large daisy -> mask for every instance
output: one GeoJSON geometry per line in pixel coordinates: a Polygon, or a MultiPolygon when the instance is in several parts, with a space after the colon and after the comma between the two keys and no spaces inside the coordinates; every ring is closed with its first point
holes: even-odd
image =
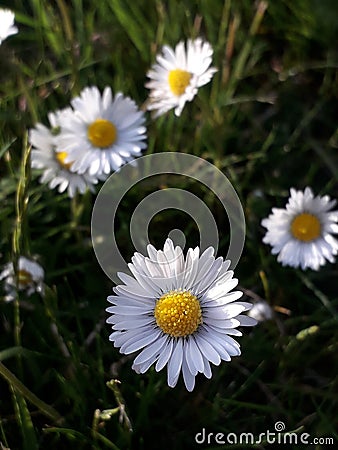
{"type": "Polygon", "coordinates": [[[213,67],[209,68],[212,61],[213,49],[209,43],[200,38],[193,40],[188,40],[185,49],[185,44],[181,41],[176,45],[175,50],[168,46],[164,46],[161,55],[157,55],[157,63],[153,65],[147,75],[151,80],[146,83],[146,87],[150,89],[148,110],[155,110],[155,117],[159,116],[171,109],[175,108],[175,115],[180,116],[186,102],[192,101],[197,93],[198,88],[206,84],[210,81],[217,69],[213,67]]]}
{"type": "Polygon", "coordinates": [[[262,242],[272,245],[272,254],[279,254],[277,259],[283,266],[300,267],[303,269],[309,268],[317,270],[326,263],[326,260],[333,262],[335,261],[334,255],[338,254],[338,241],[332,235],[332,233],[338,233],[338,211],[331,211],[332,207],[336,204],[336,200],[330,200],[329,196],[320,197],[313,194],[311,188],[307,187],[304,192],[293,189],[290,190],[291,195],[285,209],[277,208],[273,208],[270,215],[262,221],[262,226],[268,229],[262,242]]]}
{"type": "Polygon", "coordinates": [[[9,36],[18,33],[18,29],[15,25],[14,27],[14,22],[15,16],[13,12],[7,9],[0,9],[0,44],[9,36]]]}
{"type": "Polygon", "coordinates": [[[88,189],[94,192],[94,186],[98,181],[97,177],[92,176],[87,173],[78,174],[73,172],[72,163],[69,159],[67,152],[56,152],[56,148],[58,140],[58,135],[60,128],[60,118],[68,116],[72,113],[70,109],[67,109],[48,114],[50,123],[52,128],[50,129],[40,123],[36,124],[35,128],[30,130],[29,135],[29,140],[32,146],[31,159],[31,164],[33,168],[44,169],[39,181],[47,184],[52,189],[57,188],[60,193],[67,191],[69,197],[73,197],[78,192],[82,194],[88,189]]]}
{"type": "Polygon", "coordinates": [[[58,152],[67,152],[72,163],[72,170],[82,174],[88,171],[91,175],[109,174],[120,168],[123,164],[132,160],[141,154],[142,150],[146,148],[146,129],[144,125],[145,120],[144,113],[138,109],[133,100],[118,93],[113,98],[111,89],[106,87],[101,95],[97,87],[87,87],[75,98],[71,102],[73,113],[67,117],[60,119],[61,132],[58,141],[58,152]]]}
{"type": "Polygon", "coordinates": [[[44,290],[43,279],[44,281],[44,269],[36,262],[21,255],[18,260],[17,269],[17,273],[15,274],[14,266],[12,262],[7,263],[0,274],[0,280],[4,280],[4,289],[7,295],[4,300],[10,301],[14,299],[16,288],[21,291],[24,291],[29,296],[36,292],[43,294],[44,290]]]}
{"type": "Polygon", "coordinates": [[[256,321],[241,313],[251,308],[251,303],[236,301],[243,295],[240,291],[230,292],[239,283],[233,276],[233,271],[229,270],[230,261],[214,257],[214,249],[210,247],[200,255],[199,248],[189,249],[185,258],[180,247],[174,247],[172,240],[167,239],[163,250],[156,250],[152,245],[148,245],[148,256],[144,257],[139,253],[135,253],[129,266],[132,276],[120,272],[119,277],[124,284],[114,288],[115,295],[107,297],[112,306],[106,309],[111,315],[107,320],[114,330],[110,337],[115,347],[119,347],[122,354],[129,354],[140,350],[132,366],[137,373],[145,373],[153,363],[157,372],[167,366],[168,386],[175,387],[181,371],[187,390],[192,391],[195,384],[195,376],[200,372],[208,378],[212,376],[210,362],[218,366],[222,360],[230,361],[231,357],[241,355],[240,346],[232,336],[241,336],[238,326],[255,326],[256,321]]]}

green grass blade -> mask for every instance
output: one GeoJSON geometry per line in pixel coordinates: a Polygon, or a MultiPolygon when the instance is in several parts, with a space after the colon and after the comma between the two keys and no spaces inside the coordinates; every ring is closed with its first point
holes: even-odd
{"type": "Polygon", "coordinates": [[[52,407],[44,402],[40,399],[23,384],[10,370],[0,362],[0,374],[10,385],[13,390],[18,393],[33,404],[45,415],[50,418],[57,423],[63,421],[62,416],[52,407]]]}
{"type": "Polygon", "coordinates": [[[32,421],[26,402],[23,396],[12,388],[12,392],[15,412],[19,428],[22,434],[22,450],[38,450],[38,443],[37,438],[32,421]]]}

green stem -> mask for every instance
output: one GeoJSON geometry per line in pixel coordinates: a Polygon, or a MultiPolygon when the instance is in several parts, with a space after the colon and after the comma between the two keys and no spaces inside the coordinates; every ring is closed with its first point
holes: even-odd
{"type": "Polygon", "coordinates": [[[28,202],[28,197],[27,190],[30,177],[30,165],[29,161],[31,148],[28,144],[28,138],[26,133],[24,140],[23,152],[20,170],[20,178],[18,184],[15,202],[16,217],[15,228],[13,234],[12,250],[13,254],[13,263],[16,281],[16,294],[14,302],[14,341],[16,346],[21,346],[20,325],[20,312],[18,290],[18,286],[19,282],[18,277],[18,261],[20,256],[24,253],[28,253],[28,241],[24,239],[25,235],[26,221],[26,214],[28,202]]]}
{"type": "Polygon", "coordinates": [[[132,432],[133,430],[130,419],[129,418],[125,410],[125,403],[121,393],[118,387],[119,381],[119,380],[112,379],[106,383],[107,387],[113,391],[116,401],[118,404],[120,411],[120,416],[124,421],[124,423],[127,428],[129,432],[132,432]]]}

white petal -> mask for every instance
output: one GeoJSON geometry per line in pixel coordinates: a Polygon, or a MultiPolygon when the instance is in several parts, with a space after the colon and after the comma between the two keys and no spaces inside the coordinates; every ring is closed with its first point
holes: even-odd
{"type": "Polygon", "coordinates": [[[184,382],[186,387],[189,392],[192,392],[194,388],[195,384],[195,375],[194,375],[190,372],[184,353],[183,356],[182,369],[184,382]]]}
{"type": "Polygon", "coordinates": [[[243,326],[253,326],[257,325],[257,320],[251,317],[244,315],[239,315],[235,318],[240,321],[240,325],[243,326]]]}
{"type": "Polygon", "coordinates": [[[157,355],[165,344],[165,339],[162,335],[160,338],[142,350],[140,354],[135,358],[134,363],[134,364],[138,365],[143,363],[145,362],[154,355],[157,355]]]}
{"type": "Polygon", "coordinates": [[[197,345],[194,337],[193,336],[189,336],[186,342],[186,350],[185,348],[186,360],[190,371],[193,375],[196,372],[203,372],[204,368],[203,359],[202,355],[197,345]]]}
{"type": "Polygon", "coordinates": [[[174,346],[174,342],[172,338],[167,338],[166,344],[156,364],[155,368],[156,372],[162,370],[165,365],[166,365],[170,358],[171,357],[174,346]]]}
{"type": "Polygon", "coordinates": [[[149,332],[143,336],[138,339],[133,339],[132,342],[128,341],[122,345],[120,351],[125,354],[129,354],[134,352],[150,344],[160,337],[161,333],[159,330],[152,330],[152,332],[149,332]]]}
{"type": "Polygon", "coordinates": [[[219,355],[206,339],[205,340],[200,333],[196,338],[196,342],[203,356],[213,363],[213,364],[218,365],[220,364],[221,360],[219,355]]]}
{"type": "Polygon", "coordinates": [[[179,338],[174,344],[174,348],[171,356],[168,363],[167,374],[168,385],[171,387],[175,387],[176,384],[180,373],[182,364],[183,356],[183,348],[182,339],[179,338]]]}

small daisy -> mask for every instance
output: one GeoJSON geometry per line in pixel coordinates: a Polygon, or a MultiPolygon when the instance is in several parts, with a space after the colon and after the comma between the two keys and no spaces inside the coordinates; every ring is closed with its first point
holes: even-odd
{"type": "Polygon", "coordinates": [[[121,93],[117,93],[113,99],[111,88],[105,87],[102,97],[97,87],[86,87],[71,103],[74,109],[73,113],[69,116],[60,118],[61,132],[58,141],[58,152],[67,152],[73,163],[71,169],[81,174],[87,171],[92,175],[109,174],[113,171],[117,170],[125,163],[131,161],[140,154],[145,147],[146,129],[143,125],[145,121],[144,113],[138,110],[134,101],[128,97],[124,97],[121,93]]]}
{"type": "Polygon", "coordinates": [[[48,183],[50,190],[58,187],[58,191],[61,193],[67,190],[69,197],[73,198],[77,191],[83,194],[88,188],[94,193],[94,186],[99,180],[95,177],[91,176],[87,173],[80,174],[72,172],[72,162],[68,162],[68,156],[67,152],[56,152],[56,147],[58,139],[59,126],[60,118],[68,116],[72,113],[70,109],[66,109],[48,115],[52,130],[39,123],[36,125],[35,129],[31,129],[29,133],[29,140],[33,148],[31,154],[31,164],[33,168],[45,169],[40,179],[40,183],[48,183]]]}
{"type": "Polygon", "coordinates": [[[309,268],[317,270],[326,263],[326,260],[333,262],[335,261],[334,255],[338,254],[338,241],[333,237],[331,233],[338,233],[338,211],[330,211],[332,207],[336,204],[336,200],[330,200],[329,196],[322,197],[318,196],[315,197],[311,189],[307,187],[304,192],[293,189],[290,190],[291,195],[285,209],[273,208],[272,213],[262,221],[262,226],[268,230],[262,242],[272,245],[272,254],[279,254],[277,259],[283,266],[287,265],[295,268],[300,266],[303,270],[309,268]]]}
{"type": "Polygon", "coordinates": [[[272,319],[273,317],[273,311],[269,304],[265,301],[264,300],[260,300],[260,301],[255,302],[252,307],[248,313],[248,317],[249,316],[255,319],[259,322],[261,322],[272,319]]]}
{"type": "Polygon", "coordinates": [[[107,320],[114,330],[110,337],[115,347],[120,347],[120,353],[127,354],[142,350],[135,359],[132,367],[138,373],[144,373],[155,363],[155,370],[159,371],[167,365],[167,380],[170,387],[175,387],[181,370],[186,388],[191,392],[194,388],[197,372],[203,373],[208,379],[212,376],[210,362],[218,366],[221,360],[230,361],[231,357],[241,355],[240,346],[232,336],[241,336],[238,326],[255,326],[256,321],[241,313],[251,308],[251,303],[236,301],[243,295],[240,291],[230,292],[237,284],[238,280],[233,278],[233,271],[229,270],[230,261],[214,257],[214,249],[210,247],[200,255],[199,248],[189,249],[185,258],[180,247],[174,247],[172,240],[166,239],[163,251],[158,251],[151,245],[147,245],[148,256],[144,257],[139,253],[135,253],[129,266],[132,276],[120,272],[119,277],[124,284],[114,288],[115,295],[108,297],[108,301],[114,305],[106,309],[112,315],[107,320]]]}
{"type": "Polygon", "coordinates": [[[192,101],[197,93],[198,88],[208,83],[212,78],[217,69],[209,67],[212,61],[213,50],[210,44],[199,38],[195,40],[187,40],[186,49],[183,41],[177,44],[175,50],[168,46],[164,46],[162,50],[162,55],[157,55],[157,62],[147,74],[150,80],[146,85],[150,90],[148,110],[156,110],[154,116],[158,117],[171,109],[175,108],[175,115],[179,117],[187,101],[192,101]]]}
{"type": "Polygon", "coordinates": [[[21,291],[25,291],[28,296],[29,296],[36,292],[43,294],[44,290],[43,282],[44,278],[44,270],[38,263],[23,256],[20,256],[18,260],[18,270],[16,276],[15,275],[14,267],[12,262],[6,264],[0,275],[0,280],[4,280],[4,288],[8,295],[5,300],[10,301],[14,299],[16,287],[21,291]]]}
{"type": "Polygon", "coordinates": [[[13,12],[7,9],[0,9],[0,44],[1,46],[3,40],[4,40],[9,36],[18,33],[18,29],[14,24],[14,20],[15,16],[13,12]]]}

